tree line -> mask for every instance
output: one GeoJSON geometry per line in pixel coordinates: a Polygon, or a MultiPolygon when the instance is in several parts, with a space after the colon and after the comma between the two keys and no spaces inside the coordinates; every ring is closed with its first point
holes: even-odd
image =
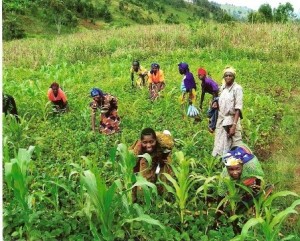
{"type": "Polygon", "coordinates": [[[270,23],[274,22],[279,23],[286,23],[289,21],[296,19],[296,15],[294,13],[294,9],[291,3],[287,2],[288,3],[282,4],[280,3],[278,7],[273,9],[272,8],[269,4],[262,4],[257,11],[250,12],[248,16],[248,22],[255,23],[261,23],[265,22],[270,23]]]}

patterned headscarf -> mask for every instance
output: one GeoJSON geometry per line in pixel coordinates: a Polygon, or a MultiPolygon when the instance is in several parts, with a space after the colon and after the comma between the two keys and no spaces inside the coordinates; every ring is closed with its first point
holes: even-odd
{"type": "Polygon", "coordinates": [[[231,166],[236,165],[239,163],[245,164],[254,158],[254,155],[250,153],[250,151],[242,147],[235,147],[231,149],[231,150],[227,152],[223,158],[223,159],[225,166],[231,166]]]}

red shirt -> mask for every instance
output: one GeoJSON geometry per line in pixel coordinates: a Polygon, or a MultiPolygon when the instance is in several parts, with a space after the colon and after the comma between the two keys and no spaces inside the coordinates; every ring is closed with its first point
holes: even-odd
{"type": "Polygon", "coordinates": [[[58,93],[56,97],[55,97],[52,89],[51,87],[48,91],[48,99],[53,102],[56,101],[62,100],[65,104],[67,102],[67,98],[65,94],[61,89],[61,88],[58,89],[58,93]]]}

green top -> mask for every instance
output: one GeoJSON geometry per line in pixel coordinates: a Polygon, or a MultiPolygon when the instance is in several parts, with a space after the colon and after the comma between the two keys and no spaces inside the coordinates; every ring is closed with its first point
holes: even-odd
{"type": "MultiPolygon", "coordinates": [[[[263,178],[264,177],[264,173],[260,164],[260,163],[255,155],[254,158],[243,165],[243,168],[240,180],[238,181],[241,182],[242,182],[247,179],[253,177],[263,178]]],[[[231,178],[229,175],[226,167],[224,167],[222,173],[221,172],[218,188],[218,195],[221,196],[225,196],[227,193],[227,188],[226,184],[224,180],[226,179],[230,179],[231,178]]]]}

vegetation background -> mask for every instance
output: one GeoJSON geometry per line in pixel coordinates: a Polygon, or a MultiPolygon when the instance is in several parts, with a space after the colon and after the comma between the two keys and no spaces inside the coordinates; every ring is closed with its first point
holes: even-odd
{"type": "MultiPolygon", "coordinates": [[[[194,124],[192,120],[182,118],[183,113],[177,100],[180,94],[181,77],[178,72],[177,64],[182,61],[189,63],[191,72],[196,76],[197,67],[206,67],[211,77],[221,84],[222,70],[227,64],[237,68],[237,81],[244,88],[244,118],[242,122],[245,142],[250,146],[261,161],[266,174],[265,182],[276,183],[276,192],[287,190],[299,193],[299,155],[299,104],[300,28],[298,22],[251,24],[225,20],[232,19],[223,13],[217,18],[212,12],[208,15],[211,20],[223,19],[221,23],[201,18],[192,20],[185,11],[180,11],[183,1],[174,1],[175,8],[158,1],[151,1],[157,8],[150,7],[150,0],[133,6],[133,1],[122,2],[127,10],[137,9],[134,15],[144,20],[151,15],[148,25],[134,24],[134,20],[124,11],[117,14],[110,9],[120,9],[121,1],[104,1],[100,7],[107,6],[112,18],[109,22],[106,15],[101,15],[100,20],[90,16],[85,19],[76,19],[82,24],[71,26],[72,21],[53,17],[54,22],[46,24],[40,20],[53,15],[39,11],[41,4],[62,4],[52,9],[47,7],[42,11],[58,10],[52,14],[57,17],[68,2],[44,1],[5,1],[4,6],[4,30],[8,26],[5,21],[12,18],[23,34],[20,40],[3,41],[3,91],[15,97],[22,122],[18,125],[11,117],[3,118],[3,164],[5,168],[5,179],[3,195],[4,240],[95,240],[113,236],[117,240],[131,239],[140,240],[158,239],[167,240],[228,240],[234,237],[230,222],[225,221],[224,226],[217,232],[212,229],[214,216],[197,191],[197,186],[191,188],[184,223],[176,215],[176,202],[155,197],[150,198],[155,202],[149,207],[128,205],[131,214],[117,213],[124,206],[115,200],[112,222],[113,231],[105,228],[93,206],[92,195],[83,187],[88,173],[82,170],[93,170],[105,184],[113,190],[116,180],[125,181],[124,172],[117,171],[112,152],[119,143],[130,145],[137,139],[142,128],[150,126],[158,130],[169,129],[177,141],[174,153],[181,150],[188,159],[192,157],[190,173],[203,176],[207,179],[218,175],[222,168],[210,157],[214,136],[209,134],[204,112],[202,122],[194,124]],[[89,92],[93,86],[119,97],[119,113],[122,119],[122,132],[112,136],[105,136],[92,132],[90,127],[89,92]],[[154,103],[149,102],[147,89],[131,89],[129,69],[133,59],[138,59],[148,70],[152,62],[158,62],[165,73],[167,85],[162,97],[154,103]],[[57,81],[67,94],[71,111],[65,115],[53,117],[50,113],[50,106],[45,93],[53,81],[57,81]],[[9,171],[17,173],[17,169],[8,169],[14,158],[26,160],[27,170],[20,168],[20,175],[8,175],[9,171]],[[147,215],[167,227],[163,230],[151,219],[142,215],[147,215]],[[35,145],[34,153],[29,149],[18,154],[19,148],[27,148],[35,145]],[[159,15],[158,7],[164,7],[166,12],[159,15]],[[172,13],[176,22],[167,22],[172,13]],[[13,6],[14,11],[7,13],[7,6],[13,6]],[[34,13],[29,17],[21,11],[34,13]],[[35,3],[35,11],[30,4],[35,3]],[[139,16],[140,7],[144,10],[139,16]]],[[[299,240],[300,227],[299,218],[296,214],[289,216],[282,230],[276,230],[275,241],[294,235],[292,240],[299,240]]],[[[275,202],[272,213],[290,206],[294,199],[290,195],[275,202]]],[[[258,240],[267,240],[260,229],[251,235],[258,240]]],[[[187,6],[192,11],[200,11],[201,7],[187,6]]],[[[174,156],[175,164],[180,165],[180,161],[174,156]]],[[[209,101],[208,95],[205,100],[206,107],[209,101]]],[[[216,184],[212,182],[211,192],[216,184]]]]}

